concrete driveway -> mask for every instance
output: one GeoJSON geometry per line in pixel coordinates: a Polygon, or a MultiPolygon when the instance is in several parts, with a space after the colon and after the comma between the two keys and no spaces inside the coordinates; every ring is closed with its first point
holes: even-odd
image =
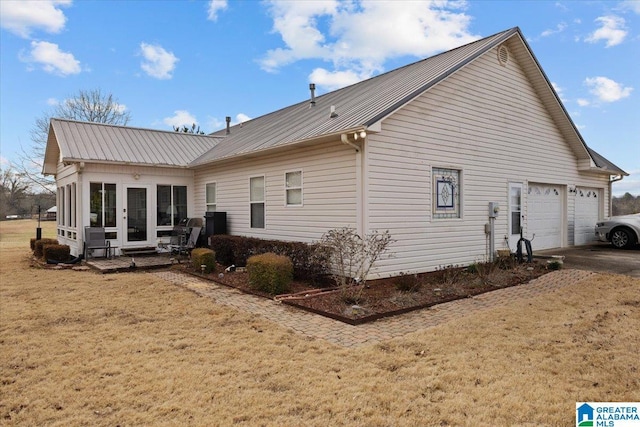
{"type": "Polygon", "coordinates": [[[605,272],[628,275],[629,276],[640,278],[640,245],[636,245],[635,248],[627,250],[615,249],[610,244],[604,243],[594,243],[594,244],[576,247],[539,251],[534,251],[534,256],[564,255],[564,268],[570,268],[600,272],[605,272]]]}

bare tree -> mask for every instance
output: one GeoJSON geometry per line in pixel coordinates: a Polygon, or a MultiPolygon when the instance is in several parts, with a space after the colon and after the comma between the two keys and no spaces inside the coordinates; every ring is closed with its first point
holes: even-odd
{"type": "Polygon", "coordinates": [[[21,202],[28,193],[29,185],[21,174],[15,172],[11,164],[0,171],[0,215],[3,219],[6,215],[19,214],[24,214],[21,210],[21,202]]]}
{"type": "Polygon", "coordinates": [[[47,191],[53,192],[53,180],[41,174],[49,130],[50,118],[56,118],[117,125],[126,125],[131,120],[131,116],[112,94],[105,94],[99,89],[79,91],[36,119],[30,134],[32,143],[28,149],[22,148],[22,152],[19,158],[20,164],[17,168],[19,173],[29,181],[31,185],[47,191]]]}

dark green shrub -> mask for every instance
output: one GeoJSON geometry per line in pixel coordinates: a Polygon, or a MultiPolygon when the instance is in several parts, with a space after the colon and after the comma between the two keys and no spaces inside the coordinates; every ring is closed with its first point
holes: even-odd
{"type": "Polygon", "coordinates": [[[50,244],[45,244],[43,247],[43,258],[48,261],[50,260],[53,261],[63,263],[67,262],[71,259],[70,254],[70,248],[68,245],[50,244]]]}
{"type": "Polygon", "coordinates": [[[213,250],[205,248],[194,248],[191,253],[191,260],[193,268],[198,272],[203,272],[206,274],[209,274],[216,271],[216,254],[213,250]],[[205,266],[203,271],[202,266],[205,266]]]}
{"type": "Polygon", "coordinates": [[[44,245],[57,245],[59,242],[55,239],[48,238],[44,238],[42,239],[36,240],[34,243],[34,256],[37,258],[42,258],[43,256],[43,249],[44,245]]]}
{"type": "Polygon", "coordinates": [[[547,262],[547,269],[552,271],[559,270],[563,268],[563,261],[561,260],[552,260],[547,262]]]}
{"type": "Polygon", "coordinates": [[[289,257],[293,264],[293,277],[298,280],[304,280],[317,285],[324,285],[327,281],[328,263],[329,255],[321,246],[299,242],[292,242],[260,239],[240,236],[214,235],[211,239],[211,248],[215,251],[217,262],[225,266],[246,266],[249,257],[269,252],[289,257]]]}
{"type": "Polygon", "coordinates": [[[476,263],[472,263],[467,267],[467,271],[472,274],[476,274],[478,271],[478,264],[476,263]]]}
{"type": "Polygon", "coordinates": [[[266,254],[254,255],[247,260],[247,269],[249,284],[252,288],[275,295],[287,292],[290,288],[290,284],[293,278],[293,265],[291,261],[288,257],[271,253],[264,253],[266,254]]]}

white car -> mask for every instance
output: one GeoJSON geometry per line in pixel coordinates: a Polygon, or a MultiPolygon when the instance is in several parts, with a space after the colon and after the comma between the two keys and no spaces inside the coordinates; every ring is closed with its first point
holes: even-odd
{"type": "Polygon", "coordinates": [[[606,242],[610,242],[615,248],[630,248],[640,241],[640,213],[638,214],[611,217],[611,218],[597,223],[595,229],[596,238],[601,241],[606,242]]]}

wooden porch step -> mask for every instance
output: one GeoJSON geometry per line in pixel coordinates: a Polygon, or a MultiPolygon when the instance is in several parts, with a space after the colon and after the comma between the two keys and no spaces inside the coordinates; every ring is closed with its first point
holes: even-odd
{"type": "Polygon", "coordinates": [[[136,248],[122,248],[121,251],[122,255],[128,256],[133,255],[143,255],[156,254],[157,252],[156,247],[140,247],[136,248]]]}

